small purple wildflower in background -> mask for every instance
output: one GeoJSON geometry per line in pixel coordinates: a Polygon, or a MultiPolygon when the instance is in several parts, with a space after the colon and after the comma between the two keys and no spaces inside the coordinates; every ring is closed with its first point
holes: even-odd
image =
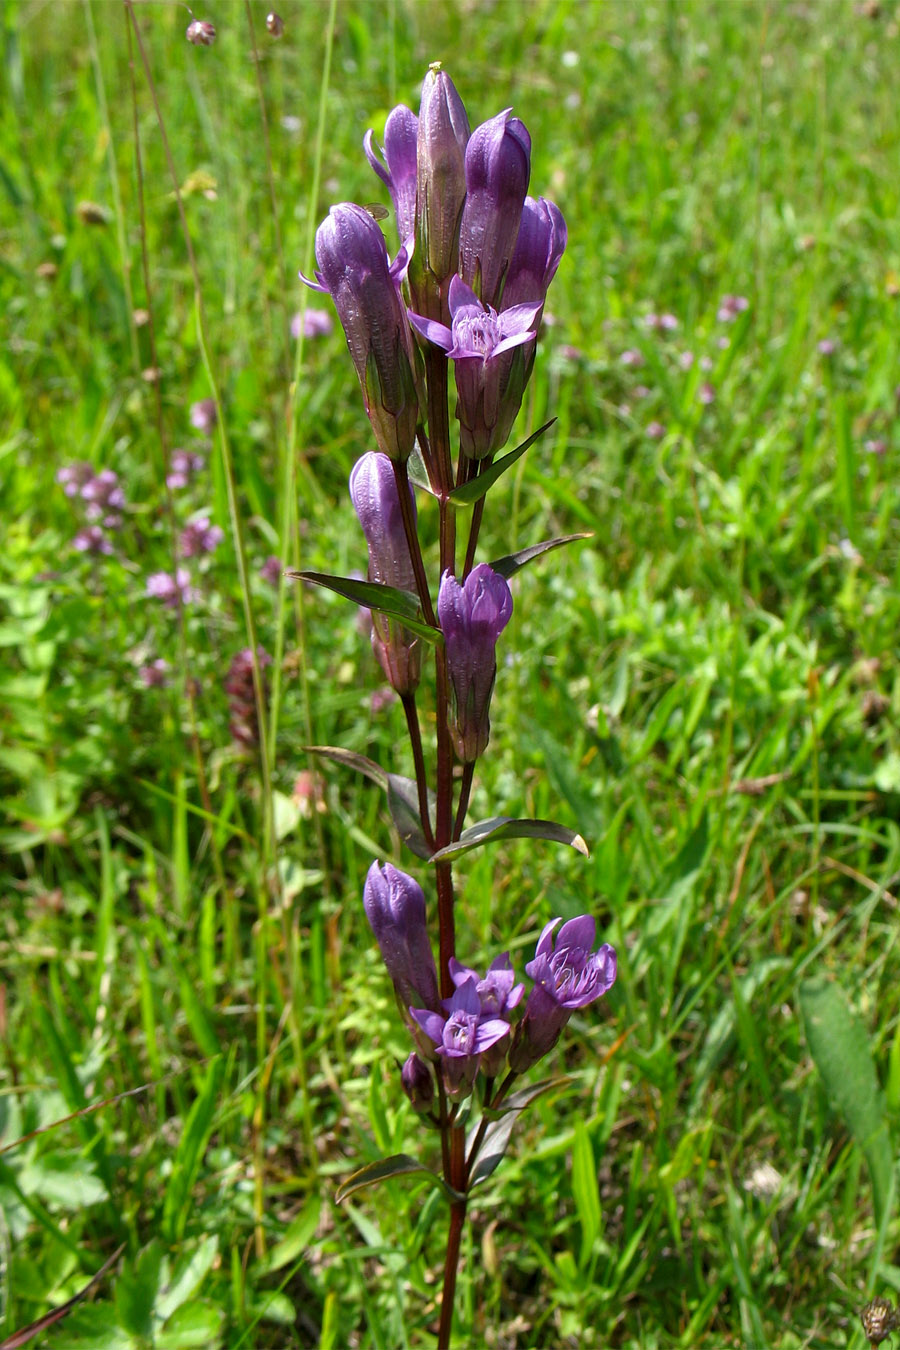
{"type": "Polygon", "coordinates": [[[819,354],[825,357],[831,357],[836,353],[839,343],[834,339],[826,338],[818,341],[817,348],[819,354]]]}
{"type": "Polygon", "coordinates": [[[216,425],[217,419],[217,412],[215,400],[211,397],[197,401],[190,406],[189,417],[191,426],[205,435],[211,435],[216,425]]]}
{"type": "Polygon", "coordinates": [[[392,687],[380,687],[372,691],[370,702],[370,709],[373,716],[377,716],[397,701],[397,694],[392,687]]]}
{"type": "Polygon", "coordinates": [[[121,524],[121,511],[125,505],[124,493],[119,486],[117,473],[109,469],[104,469],[81,486],[80,497],[87,503],[85,514],[88,520],[94,522],[101,521],[108,528],[118,528],[121,524]]]}
{"type": "Polygon", "coordinates": [[[172,450],[170,461],[170,466],[166,481],[168,487],[173,490],[186,487],[193,474],[203,468],[206,459],[203,454],[179,448],[172,450]]]}
{"type": "Polygon", "coordinates": [[[705,405],[711,405],[715,400],[716,396],[715,387],[708,381],[701,384],[698,391],[698,397],[700,402],[705,405]]]}
{"type": "Polygon", "coordinates": [[[151,574],[146,580],[146,594],[161,601],[166,607],[175,608],[180,604],[188,604],[196,598],[196,593],[191,585],[190,572],[185,568],[179,567],[174,575],[163,571],[151,574]]]}
{"type": "Polygon", "coordinates": [[[695,360],[695,356],[693,352],[689,350],[685,350],[678,355],[678,364],[681,370],[686,371],[690,370],[693,366],[695,360]]]}
{"type": "Polygon", "coordinates": [[[701,357],[699,364],[701,370],[708,372],[712,370],[714,363],[711,357],[705,355],[701,357]]]}
{"type": "Polygon", "coordinates": [[[157,658],[148,664],[140,666],[138,670],[138,675],[145,687],[161,687],[166,685],[169,668],[168,662],[162,658],[157,658]]]}
{"type": "Polygon", "coordinates": [[[878,438],[868,439],[864,441],[864,448],[866,452],[881,457],[885,456],[887,449],[887,443],[884,439],[878,438]]]}
{"type": "Polygon", "coordinates": [[[416,880],[387,862],[382,868],[374,861],[367,874],[363,897],[364,909],[398,998],[405,1009],[416,1003],[435,1011],[440,1005],[438,979],[426,923],[426,907],[424,893],[416,880]]]}
{"type": "Polygon", "coordinates": [[[410,1013],[425,1034],[435,1045],[435,1054],[442,1059],[444,1085],[450,1096],[457,1100],[469,1094],[478,1070],[480,1055],[509,1034],[509,1023],[503,1018],[485,1013],[477,991],[477,978],[468,974],[456,988],[452,996],[440,1002],[446,1014],[410,1007],[410,1013]]]}
{"type": "Polygon", "coordinates": [[[93,468],[89,463],[81,461],[60,467],[56,474],[56,480],[63,488],[66,496],[72,498],[80,495],[82,488],[93,478],[93,468]]]}
{"type": "Polygon", "coordinates": [[[265,20],[267,32],[274,38],[278,39],[283,36],[285,29],[284,20],[275,12],[273,11],[268,13],[265,20]]]}
{"type": "Polygon", "coordinates": [[[283,568],[282,562],[280,558],[274,555],[270,555],[260,566],[260,575],[266,582],[275,587],[279,586],[283,568]]]}
{"type": "Polygon", "coordinates": [[[482,754],[488,743],[490,731],[489,710],[496,673],[496,644],[512,613],[513,601],[506,579],[483,562],[474,568],[462,584],[446,571],[442,577],[438,594],[437,613],[444,639],[452,697],[448,718],[455,749],[462,763],[473,762],[482,754]]]}
{"type": "Polygon", "coordinates": [[[193,45],[211,46],[214,42],[216,37],[216,29],[210,21],[193,20],[188,26],[185,37],[193,45]]]}
{"type": "Polygon", "coordinates": [[[181,532],[179,543],[179,556],[187,558],[213,553],[224,537],[224,532],[219,526],[210,524],[209,517],[204,515],[188,523],[181,532]]]}
{"type": "Polygon", "coordinates": [[[645,429],[645,433],[648,438],[656,440],[660,439],[666,435],[666,426],[660,422],[655,420],[649,423],[645,429]]]}
{"type": "Polygon", "coordinates": [[[545,926],[538,942],[534,959],[526,965],[526,972],[534,982],[522,1019],[517,1027],[509,1059],[510,1067],[519,1074],[531,1067],[552,1048],[573,1011],[586,1006],[602,996],[611,988],[616,979],[617,961],[615,950],[605,943],[596,952],[592,951],[596,928],[594,917],[583,915],[564,923],[554,939],[554,931],[561,920],[557,917],[545,926]]]}
{"type": "Polygon", "coordinates": [[[659,314],[651,313],[645,316],[644,323],[651,331],[660,332],[675,332],[679,327],[679,321],[676,316],[670,313],[659,314]]]}
{"type": "Polygon", "coordinates": [[[322,336],[327,336],[333,332],[334,322],[331,314],[325,310],[317,308],[309,308],[303,313],[299,312],[294,314],[291,320],[290,329],[293,338],[298,340],[301,336],[311,339],[322,336]]]}
{"type": "Polygon", "coordinates": [[[629,368],[636,368],[641,366],[645,363],[645,359],[642,353],[637,349],[627,349],[621,353],[620,360],[621,364],[629,368]]]}
{"type": "MultiPolygon", "coordinates": [[[[251,648],[243,648],[233,657],[224,681],[224,690],[228,696],[229,714],[229,729],[233,742],[243,749],[251,749],[258,744],[259,730],[253,676],[253,660],[251,648]]],[[[257,658],[261,671],[271,664],[271,658],[261,646],[257,646],[257,658]]]]}
{"type": "Polygon", "coordinates": [[[648,397],[652,393],[649,387],[643,384],[638,384],[632,391],[633,398],[640,400],[648,397]]]}
{"type": "Polygon", "coordinates": [[[77,551],[97,555],[110,555],[114,552],[112,544],[99,524],[92,524],[81,528],[72,540],[72,547],[77,551]]]}
{"type": "Polygon", "coordinates": [[[726,294],[721,297],[716,317],[721,322],[733,322],[739,314],[747,310],[749,305],[747,298],[739,295],[726,294]]]}

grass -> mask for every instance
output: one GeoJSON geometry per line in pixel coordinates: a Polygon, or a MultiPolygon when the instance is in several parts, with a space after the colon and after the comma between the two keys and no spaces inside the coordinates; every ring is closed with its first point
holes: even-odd
{"type": "Polygon", "coordinates": [[[204,354],[195,289],[149,85],[121,7],[12,1],[4,10],[0,151],[0,257],[3,546],[0,552],[0,790],[5,810],[0,1002],[0,1239],[6,1336],[73,1296],[125,1244],[89,1300],[37,1339],[49,1347],[422,1347],[432,1340],[444,1224],[438,1195],[411,1178],[334,1203],[335,1186],[355,1167],[392,1151],[429,1152],[396,1082],[405,1044],[359,901],[373,855],[407,865],[370,784],[304,756],[308,742],[343,745],[406,774],[400,706],[372,709],[377,671],[344,600],[271,587],[258,569],[275,552],[332,573],[364,566],[345,482],[367,432],[342,336],[287,339],[314,228],[332,200],[381,200],[359,144],[396,101],[412,102],[429,61],[442,58],[477,122],[512,104],[533,133],[533,187],[561,203],[571,234],[521,431],[558,419],[488,499],[481,558],[582,529],[595,537],[538,562],[520,577],[472,812],[554,817],[584,833],[592,856],[514,841],[471,853],[459,863],[461,944],[474,964],[507,945],[520,969],[546,917],[591,908],[620,955],[619,982],[601,1006],[575,1018],[553,1066],[567,1082],[524,1114],[506,1159],[474,1206],[458,1293],[460,1347],[862,1347],[857,1311],[873,1293],[900,1292],[893,1185],[900,1123],[897,890],[900,885],[897,482],[900,258],[893,7],[869,18],[850,4],[337,5],[320,164],[315,149],[330,16],[326,6],[284,5],[285,38],[268,38],[263,7],[220,0],[213,48],[185,43],[185,9],[135,5],[193,243],[208,346],[204,354]],[[269,776],[233,747],[224,677],[247,636],[247,609],[269,654],[269,776]],[[80,520],[54,475],[76,459],[118,472],[128,502],[113,558],[72,550],[80,520]],[[171,568],[176,530],[203,508],[228,538],[197,572],[185,619],[144,596],[147,575],[171,568]],[[219,388],[231,460],[188,425],[189,404],[211,394],[219,388]],[[187,489],[166,493],[166,450],[185,445],[208,455],[187,489]],[[138,667],[165,658],[168,685],[145,689],[138,667]],[[725,294],[749,301],[730,322],[716,317],[725,294]],[[676,315],[676,333],[648,328],[648,313],[676,315]],[[108,224],[88,224],[82,201],[99,203],[108,224]]]}

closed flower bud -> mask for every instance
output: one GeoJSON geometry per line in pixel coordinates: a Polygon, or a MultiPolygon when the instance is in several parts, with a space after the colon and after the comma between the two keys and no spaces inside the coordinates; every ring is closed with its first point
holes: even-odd
{"type": "MultiPolygon", "coordinates": [[[[385,455],[369,452],[356,463],[350,477],[350,495],[368,545],[369,555],[368,580],[412,592],[416,590],[415,576],[403,522],[394,471],[390,461],[385,455]]],[[[421,657],[419,640],[398,622],[376,611],[372,611],[372,641],[373,649],[389,683],[400,694],[412,693],[420,681],[421,657]]],[[[410,490],[415,517],[415,500],[410,490]]]]}
{"type": "Polygon", "coordinates": [[[466,194],[465,152],[469,137],[469,125],[464,106],[450,78],[436,65],[430,68],[423,85],[417,132],[417,245],[420,249],[419,264],[427,269],[439,286],[456,270],[460,218],[466,194]]]}
{"type": "Polygon", "coordinates": [[[193,45],[211,46],[214,42],[216,37],[216,30],[213,24],[207,21],[193,20],[189,25],[186,31],[186,39],[193,45]]]}
{"type": "Polygon", "coordinates": [[[367,132],[364,141],[364,149],[372,169],[388,188],[394,205],[399,238],[402,244],[415,234],[416,212],[418,118],[405,105],[397,105],[387,117],[384,135],[384,165],[379,159],[374,148],[374,138],[371,130],[367,132]]]}
{"type": "Polygon", "coordinates": [[[452,705],[449,721],[451,734],[458,757],[464,762],[472,762],[482,754],[488,743],[490,730],[489,709],[496,672],[495,644],[512,614],[512,598],[506,580],[486,564],[479,564],[461,585],[450,573],[443,573],[438,596],[437,612],[444,639],[448,672],[452,691],[452,705]]]}
{"type": "Polygon", "coordinates": [[[275,12],[269,12],[266,17],[266,28],[269,34],[276,39],[282,37],[284,33],[284,22],[280,15],[275,12]]]}
{"type": "Polygon", "coordinates": [[[435,1010],[440,1006],[436,969],[427,930],[424,892],[415,880],[390,864],[380,868],[377,862],[369,868],[364,889],[364,908],[398,998],[405,1009],[417,1004],[435,1010]]]}
{"type": "Polygon", "coordinates": [[[384,238],[376,222],[363,208],[347,202],[333,207],[316,234],[317,281],[306,284],[331,295],[340,317],[362,389],[365,406],[380,449],[391,459],[407,459],[415,441],[419,402],[414,371],[415,355],[409,326],[400,294],[400,282],[408,263],[408,252],[402,247],[393,265],[389,263],[384,238]]]}
{"type": "Polygon", "coordinates": [[[428,1115],[435,1095],[434,1081],[430,1067],[413,1051],[405,1062],[401,1071],[401,1081],[403,1089],[417,1113],[428,1115]]]}
{"type": "Polygon", "coordinates": [[[466,150],[466,198],[460,227],[459,250],[459,273],[486,305],[497,306],[504,280],[516,242],[530,177],[531,139],[523,123],[505,110],[473,131],[466,150]]]}

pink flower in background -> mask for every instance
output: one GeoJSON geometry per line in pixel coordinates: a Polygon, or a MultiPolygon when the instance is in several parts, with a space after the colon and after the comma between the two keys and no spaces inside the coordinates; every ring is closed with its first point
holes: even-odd
{"type": "Polygon", "coordinates": [[[190,572],[185,568],[179,567],[174,575],[161,571],[150,575],[146,582],[146,594],[150,597],[158,599],[167,607],[176,608],[179,603],[188,604],[196,598],[196,593],[191,585],[190,572]]]}
{"type": "Polygon", "coordinates": [[[302,336],[310,339],[331,334],[334,327],[333,318],[329,312],[319,308],[308,308],[304,314],[296,313],[291,320],[291,334],[293,338],[298,339],[302,336]]]}
{"type": "Polygon", "coordinates": [[[189,411],[189,418],[191,426],[206,435],[210,435],[216,426],[217,418],[217,412],[215,400],[210,397],[198,401],[192,404],[189,411]]]}

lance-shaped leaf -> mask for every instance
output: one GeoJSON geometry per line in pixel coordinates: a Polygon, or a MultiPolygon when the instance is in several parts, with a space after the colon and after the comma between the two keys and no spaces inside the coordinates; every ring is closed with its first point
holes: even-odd
{"type": "Polygon", "coordinates": [[[516,819],[498,816],[477,822],[462,832],[460,839],[436,851],[429,860],[435,863],[443,862],[490,842],[514,838],[540,838],[569,845],[585,856],[589,856],[588,847],[580,834],[555,822],[538,819],[516,819]]]}
{"type": "Polygon", "coordinates": [[[466,505],[473,504],[486,494],[490,488],[525,452],[553,423],[556,419],[552,418],[512,451],[481,472],[478,477],[453,489],[448,500],[455,505],[466,505]]]}
{"type": "Polygon", "coordinates": [[[501,558],[489,564],[492,570],[499,573],[507,580],[529,562],[545,553],[569,543],[594,537],[589,532],[560,537],[545,541],[501,558]]]}
{"type": "Polygon", "coordinates": [[[442,641],[440,630],[425,622],[421,615],[420,602],[414,593],[379,583],[347,578],[311,571],[290,571],[286,575],[329,589],[359,605],[375,610],[399,621],[408,629],[432,644],[442,641]]]}
{"type": "Polygon", "coordinates": [[[521,1112],[522,1108],[508,1112],[499,1119],[493,1121],[486,1130],[474,1164],[470,1171],[469,1190],[488,1179],[502,1160],[508,1148],[513,1128],[521,1112]]]}
{"type": "Polygon", "coordinates": [[[512,1111],[520,1111],[548,1092],[568,1088],[575,1080],[569,1076],[563,1076],[539,1081],[505,1097],[498,1107],[484,1107],[483,1115],[490,1120],[496,1120],[512,1111]]]}
{"type": "MultiPolygon", "coordinates": [[[[360,754],[340,747],[322,746],[307,747],[309,752],[359,772],[385,791],[390,814],[400,837],[415,855],[424,860],[428,860],[431,854],[425,840],[418,808],[418,795],[415,781],[400,775],[390,773],[375,762],[360,754]]],[[[428,798],[430,807],[434,809],[434,794],[429,791],[428,798]]]]}
{"type": "Polygon", "coordinates": [[[364,1188],[398,1176],[418,1174],[425,1176],[434,1185],[440,1188],[451,1201],[463,1198],[443,1181],[441,1176],[409,1155],[400,1153],[369,1164],[353,1173],[338,1187],[335,1198],[338,1203],[357,1191],[364,1188]]]}

